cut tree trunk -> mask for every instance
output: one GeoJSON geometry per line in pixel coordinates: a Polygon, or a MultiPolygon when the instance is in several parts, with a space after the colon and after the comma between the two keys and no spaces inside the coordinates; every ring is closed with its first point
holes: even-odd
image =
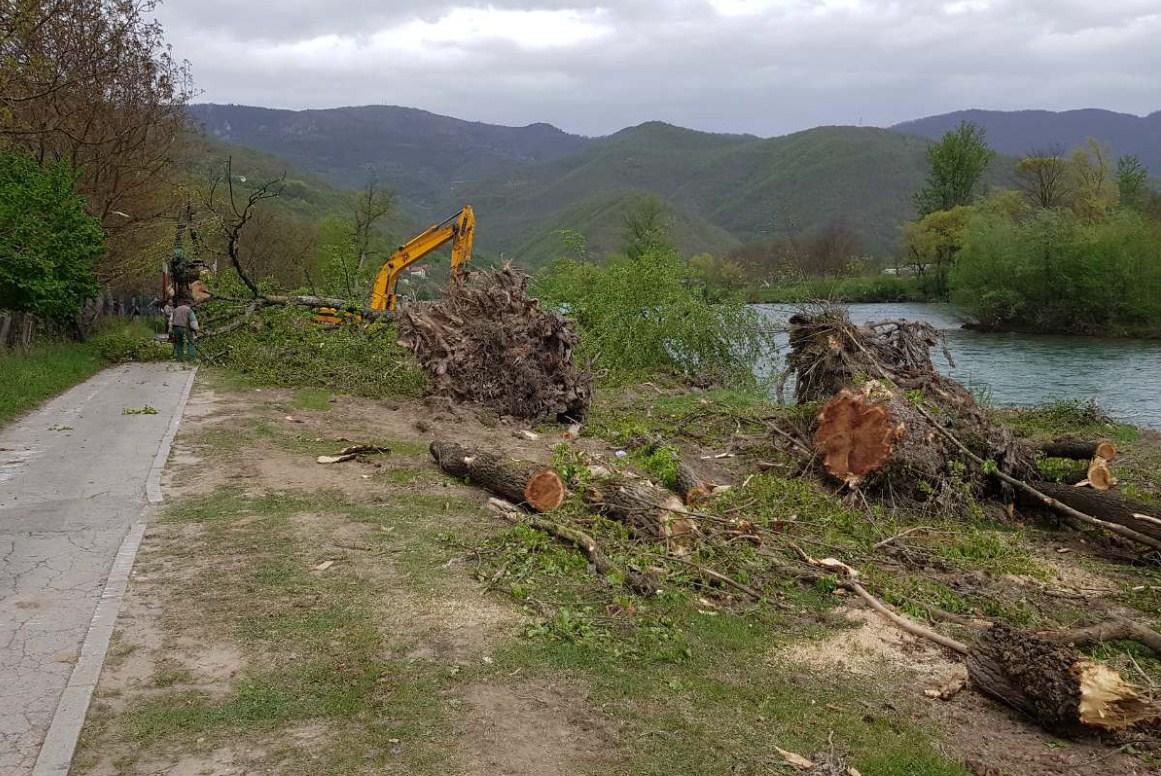
{"type": "Polygon", "coordinates": [[[666,541],[675,550],[688,550],[700,533],[695,521],[689,516],[681,500],[668,491],[644,479],[613,476],[589,485],[582,495],[584,501],[606,516],[625,524],[640,536],[655,541],[666,541]]]}
{"type": "Polygon", "coordinates": [[[1044,456],[1049,457],[1088,461],[1095,457],[1099,457],[1110,462],[1116,458],[1116,448],[1113,442],[1108,440],[1088,441],[1077,440],[1072,438],[1059,438],[1050,442],[1041,443],[1038,449],[1044,456]]]}
{"type": "MultiPolygon", "coordinates": [[[[1151,506],[1126,498],[1115,490],[1103,491],[1052,482],[1034,482],[1033,487],[1045,495],[1083,513],[1107,522],[1123,526],[1153,539],[1161,541],[1161,517],[1151,506]]],[[[1040,506],[1035,500],[1028,499],[1029,503],[1040,506]]]]}
{"type": "Polygon", "coordinates": [[[685,504],[691,506],[705,501],[713,495],[714,483],[702,477],[687,463],[679,460],[678,464],[675,484],[677,493],[681,497],[685,504]]]}
{"type": "Polygon", "coordinates": [[[1075,734],[1088,730],[1118,730],[1157,716],[1157,709],[1144,699],[1112,669],[1084,657],[1073,650],[998,623],[988,629],[971,648],[966,660],[970,678],[977,688],[1006,704],[1033,717],[1046,729],[1063,734],[1075,734]]]}
{"type": "Polygon", "coordinates": [[[430,446],[430,453],[441,469],[453,477],[470,479],[474,483],[508,500],[528,507],[536,512],[548,512],[560,506],[567,494],[564,482],[558,473],[550,467],[529,461],[505,459],[492,453],[464,447],[453,442],[433,441],[430,446]]]}

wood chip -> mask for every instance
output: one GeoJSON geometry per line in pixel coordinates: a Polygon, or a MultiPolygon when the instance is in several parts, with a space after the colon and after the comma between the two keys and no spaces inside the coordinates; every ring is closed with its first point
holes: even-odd
{"type": "Polygon", "coordinates": [[[530,430],[519,430],[514,432],[513,436],[530,441],[535,441],[540,439],[540,435],[530,430]]]}
{"type": "Polygon", "coordinates": [[[785,750],[779,747],[775,746],[775,750],[781,755],[785,762],[800,770],[811,770],[817,766],[814,762],[796,753],[785,750]]]}
{"type": "Polygon", "coordinates": [[[312,571],[321,573],[325,571],[334,565],[335,561],[331,560],[327,560],[315,565],[312,569],[312,571]]]}
{"type": "Polygon", "coordinates": [[[317,456],[317,463],[322,464],[332,464],[339,463],[355,459],[357,454],[352,454],[326,455],[317,456]]]}

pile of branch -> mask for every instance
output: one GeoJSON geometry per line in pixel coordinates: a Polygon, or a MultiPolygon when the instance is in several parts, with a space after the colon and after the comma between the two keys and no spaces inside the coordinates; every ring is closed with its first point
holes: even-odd
{"type": "Polygon", "coordinates": [[[592,373],[574,363],[574,350],[579,340],[574,324],[563,316],[543,309],[527,293],[529,277],[507,265],[499,269],[469,273],[454,283],[439,302],[410,304],[399,316],[400,343],[412,350],[430,377],[431,392],[457,401],[484,404],[502,414],[529,419],[582,419],[592,397],[592,373]]]}
{"type": "MultiPolygon", "coordinates": [[[[789,365],[795,377],[797,402],[825,402],[818,416],[813,445],[828,473],[844,483],[868,492],[908,496],[922,500],[953,497],[962,488],[965,466],[963,450],[942,432],[950,429],[972,454],[992,462],[988,467],[1021,480],[1037,477],[1036,449],[1003,426],[993,422],[963,385],[935,371],[930,349],[941,343],[938,334],[928,323],[892,321],[856,326],[842,309],[824,308],[813,314],[797,314],[791,318],[789,365]]],[[[977,469],[967,484],[978,493],[986,492],[995,483],[977,469]]]]}

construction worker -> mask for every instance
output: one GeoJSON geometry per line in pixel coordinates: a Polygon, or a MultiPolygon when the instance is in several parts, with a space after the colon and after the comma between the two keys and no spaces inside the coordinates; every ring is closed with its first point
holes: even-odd
{"type": "Polygon", "coordinates": [[[195,360],[197,356],[194,340],[196,333],[199,329],[199,324],[189,299],[180,299],[171,317],[171,338],[173,342],[175,359],[179,361],[190,360],[195,360]]]}

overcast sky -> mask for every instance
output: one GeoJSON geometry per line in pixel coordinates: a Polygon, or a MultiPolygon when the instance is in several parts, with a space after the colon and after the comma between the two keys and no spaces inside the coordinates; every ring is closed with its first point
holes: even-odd
{"type": "Polygon", "coordinates": [[[775,135],[822,124],[881,125],[967,107],[1003,109],[1100,107],[1141,114],[1161,109],[1161,0],[607,0],[595,4],[576,0],[377,0],[166,0],[158,13],[177,56],[191,61],[201,101],[297,108],[369,104],[406,105],[473,120],[515,125],[546,121],[572,132],[594,135],[655,119],[704,130],[775,135]]]}

